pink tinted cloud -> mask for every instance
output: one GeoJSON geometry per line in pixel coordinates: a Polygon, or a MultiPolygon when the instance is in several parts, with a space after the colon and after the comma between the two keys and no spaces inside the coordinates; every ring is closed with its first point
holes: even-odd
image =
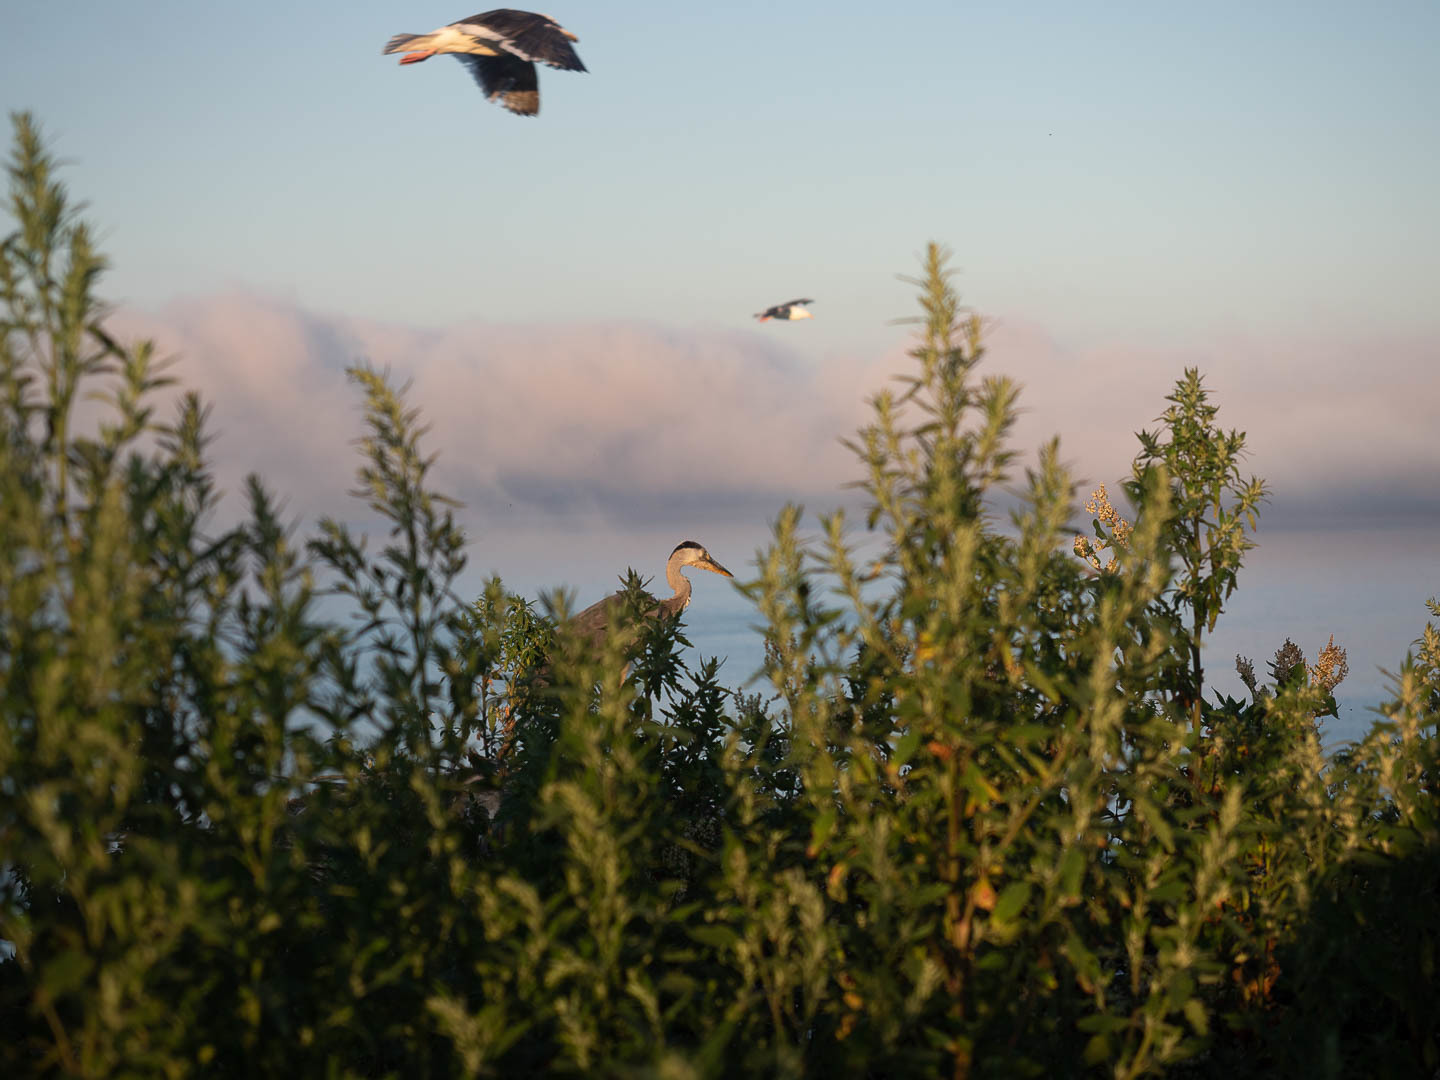
{"type": "Polygon", "coordinates": [[[411,382],[408,398],[432,427],[425,444],[440,455],[441,485],[468,503],[529,504],[551,510],[606,513],[607,505],[687,496],[693,493],[783,501],[834,492],[854,474],[853,458],[838,441],[860,421],[867,384],[881,381],[872,364],[853,357],[831,357],[820,370],[752,331],[690,333],[651,325],[609,324],[551,327],[468,324],[435,331],[306,312],[288,303],[244,293],[175,302],[156,312],[118,312],[113,325],[124,338],[149,337],[180,360],[174,374],[213,404],[220,476],[232,490],[246,471],[258,471],[277,489],[333,513],[358,461],[352,441],[361,433],[360,394],[345,378],[344,367],[361,360],[391,371],[396,383],[411,382]]]}
{"type": "Polygon", "coordinates": [[[1275,503],[1343,501],[1350,497],[1402,511],[1408,499],[1436,510],[1440,493],[1440,440],[1433,438],[1435,403],[1440,401],[1440,343],[1415,340],[1362,341],[1319,337],[1265,340],[1236,337],[1185,350],[1113,343],[1081,349],[1064,347],[1039,328],[1019,320],[999,321],[989,338],[991,363],[1025,384],[1016,441],[1030,447],[1054,433],[1062,434],[1062,453],[1086,482],[1110,482],[1125,475],[1137,450],[1136,430],[1157,428],[1169,394],[1187,366],[1199,368],[1219,412],[1217,423],[1246,432],[1248,455],[1241,469],[1268,479],[1275,503]]]}
{"type": "MultiPolygon", "coordinates": [[[[756,330],[693,331],[646,324],[532,326],[473,323],[431,330],[309,312],[292,303],[242,293],[175,302],[156,312],[121,311],[114,324],[124,337],[150,336],[181,360],[175,373],[214,404],[221,482],[233,492],[245,472],[256,471],[308,511],[342,512],[358,459],[352,442],[361,432],[358,391],[344,377],[344,367],[362,358],[413,384],[409,397],[432,426],[426,445],[440,454],[439,484],[472,506],[621,518],[638,506],[685,502],[687,519],[703,518],[706,499],[722,514],[738,500],[771,513],[787,500],[804,500],[818,510],[843,500],[842,486],[860,471],[839,441],[867,419],[866,399],[910,365],[902,338],[882,356],[831,355],[812,362],[756,330]]],[[[1231,341],[1182,352],[1118,343],[1075,350],[1021,319],[1005,318],[993,325],[984,372],[1010,374],[1024,384],[1016,443],[1027,451],[1058,432],[1064,457],[1087,486],[1124,477],[1136,450],[1135,430],[1153,426],[1185,365],[1201,367],[1224,425],[1249,431],[1248,470],[1269,478],[1278,498],[1337,498],[1361,490],[1397,506],[1413,495],[1439,499],[1440,443],[1431,433],[1440,384],[1435,342],[1231,341]]]]}

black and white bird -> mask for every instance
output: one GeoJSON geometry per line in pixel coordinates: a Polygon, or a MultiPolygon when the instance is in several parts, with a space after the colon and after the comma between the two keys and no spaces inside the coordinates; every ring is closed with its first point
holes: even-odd
{"type": "Polygon", "coordinates": [[[811,299],[803,298],[775,305],[754,316],[757,320],[762,322],[774,319],[791,321],[814,318],[805,306],[815,302],[811,299]]]}
{"type": "Polygon", "coordinates": [[[530,117],[540,112],[536,62],[561,70],[583,72],[587,70],[570,44],[579,39],[547,15],[509,9],[496,9],[449,24],[425,35],[400,34],[393,37],[383,51],[385,55],[404,51],[401,65],[423,61],[437,54],[452,54],[465,65],[490,101],[497,101],[510,112],[530,117]]]}

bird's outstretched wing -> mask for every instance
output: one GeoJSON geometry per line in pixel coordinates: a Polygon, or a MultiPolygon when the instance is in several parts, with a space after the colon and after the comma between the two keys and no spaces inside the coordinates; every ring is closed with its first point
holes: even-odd
{"type": "Polygon", "coordinates": [[[587,71],[562,28],[547,16],[510,9],[498,9],[469,17],[455,24],[462,32],[468,26],[482,27],[491,33],[475,36],[498,37],[498,44],[521,59],[542,63],[559,70],[587,71]]]}
{"type": "Polygon", "coordinates": [[[465,54],[454,54],[468,69],[490,101],[499,101],[508,111],[525,116],[535,116],[539,111],[539,98],[537,74],[534,63],[509,55],[491,57],[465,54]]]}
{"type": "Polygon", "coordinates": [[[814,300],[802,298],[775,305],[754,316],[757,320],[764,321],[774,318],[785,318],[791,308],[811,304],[814,300]]]}

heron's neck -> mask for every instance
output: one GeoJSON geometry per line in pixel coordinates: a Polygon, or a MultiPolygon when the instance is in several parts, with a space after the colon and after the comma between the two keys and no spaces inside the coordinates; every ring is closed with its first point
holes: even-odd
{"type": "Polygon", "coordinates": [[[692,588],[690,580],[680,570],[681,565],[677,560],[673,559],[667,563],[666,574],[666,579],[674,593],[673,599],[680,600],[682,609],[689,604],[692,588]]]}

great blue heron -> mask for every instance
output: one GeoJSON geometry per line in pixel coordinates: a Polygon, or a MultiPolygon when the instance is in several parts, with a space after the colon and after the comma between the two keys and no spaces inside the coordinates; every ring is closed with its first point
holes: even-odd
{"type": "Polygon", "coordinates": [[[400,34],[391,38],[383,53],[406,52],[400,64],[418,63],[438,54],[451,54],[464,63],[487,97],[519,115],[534,116],[539,112],[538,83],[535,66],[538,61],[558,70],[587,71],[569,42],[579,40],[549,16],[511,9],[496,9],[449,24],[425,35],[400,34]]]}
{"type": "MultiPolygon", "coordinates": [[[[734,575],[712,558],[703,546],[696,542],[687,540],[677,545],[669,557],[666,567],[666,580],[674,592],[672,596],[657,603],[644,612],[645,618],[673,617],[686,608],[691,600],[692,585],[688,577],[681,572],[682,567],[693,566],[729,577],[734,575]]],[[[567,624],[596,644],[602,642],[614,621],[618,618],[623,608],[625,592],[616,592],[579,613],[567,624]]]]}
{"type": "Polygon", "coordinates": [[[806,309],[806,305],[813,303],[812,299],[802,298],[775,305],[754,316],[758,321],[764,322],[773,319],[791,321],[814,318],[812,314],[806,309]]]}

